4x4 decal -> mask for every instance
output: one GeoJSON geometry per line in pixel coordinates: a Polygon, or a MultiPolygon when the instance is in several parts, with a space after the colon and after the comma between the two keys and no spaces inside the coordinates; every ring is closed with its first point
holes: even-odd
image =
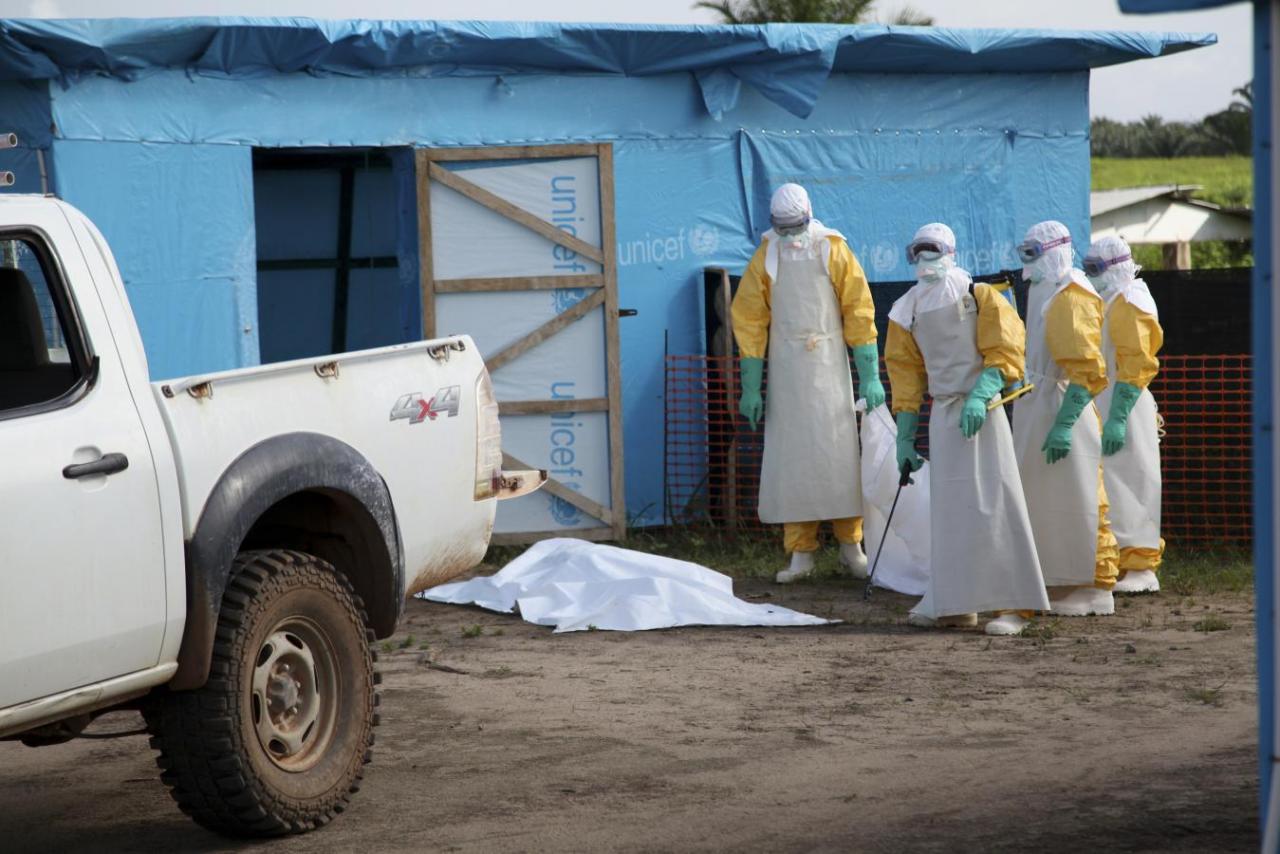
{"type": "Polygon", "coordinates": [[[417,424],[429,419],[434,422],[442,413],[452,418],[459,414],[461,395],[461,387],[456,385],[439,389],[431,398],[425,398],[420,392],[403,395],[397,400],[390,413],[390,421],[407,419],[410,424],[417,424]]]}

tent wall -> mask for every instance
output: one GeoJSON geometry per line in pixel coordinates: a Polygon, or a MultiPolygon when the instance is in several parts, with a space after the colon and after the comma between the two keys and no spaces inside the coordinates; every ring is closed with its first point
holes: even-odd
{"type": "MultiPolygon", "coordinates": [[[[43,150],[47,156],[51,140],[51,114],[47,82],[2,81],[0,85],[0,102],[3,106],[3,116],[0,120],[0,133],[16,133],[19,139],[18,148],[0,149],[0,171],[14,172],[15,182],[10,192],[42,193],[41,166],[37,152],[43,150]]],[[[48,156],[44,165],[48,168],[48,156]]]]}
{"type": "Polygon", "coordinates": [[[365,78],[294,75],[229,80],[159,71],[132,83],[92,77],[51,93],[60,190],[100,223],[121,258],[156,377],[254,363],[257,336],[242,331],[256,320],[250,146],[426,146],[540,144],[575,141],[614,141],[620,305],[640,312],[621,324],[628,505],[639,525],[662,521],[663,339],[674,353],[702,352],[700,270],[707,265],[742,270],[767,224],[768,194],[782,180],[808,184],[818,217],[847,235],[872,281],[908,278],[902,247],[921,223],[943,219],[957,231],[962,262],[979,274],[1014,266],[1013,248],[1028,225],[1044,218],[1061,219],[1087,245],[1089,171],[1087,71],[1025,74],[833,74],[809,119],[799,119],[747,86],[719,122],[709,115],[694,76],[683,73],[641,78],[555,74],[496,77],[365,78]]]}
{"type": "Polygon", "coordinates": [[[239,146],[113,142],[108,143],[58,139],[53,145],[59,195],[88,215],[97,224],[114,250],[143,339],[152,375],[158,378],[233,368],[258,362],[258,351],[251,148],[239,146]]]}

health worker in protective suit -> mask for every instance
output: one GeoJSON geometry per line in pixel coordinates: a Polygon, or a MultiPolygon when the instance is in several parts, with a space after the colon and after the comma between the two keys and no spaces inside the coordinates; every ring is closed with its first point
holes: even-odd
{"type": "Polygon", "coordinates": [[[976,625],[978,612],[997,612],[985,629],[989,635],[1012,635],[1021,632],[1032,613],[1049,607],[1018,470],[1009,422],[1001,405],[988,409],[1006,387],[1024,378],[1025,329],[1013,305],[991,285],[975,285],[968,273],[955,265],[955,237],[948,225],[933,223],[920,228],[907,248],[907,260],[915,267],[917,282],[890,310],[885,353],[898,432],[897,468],[919,469],[922,463],[914,445],[926,385],[933,402],[929,421],[931,543],[934,551],[925,596],[909,615],[909,623],[919,626],[976,625]]]}
{"type": "Polygon", "coordinates": [[[772,226],[748,265],[732,305],[733,328],[741,356],[742,390],[740,413],[754,426],[765,415],[764,453],[758,506],[761,522],[783,524],[785,549],[791,554],[790,565],[775,576],[778,583],[792,582],[812,573],[821,522],[831,520],[840,548],[840,563],[856,577],[865,577],[867,560],[861,547],[862,525],[860,454],[848,345],[859,373],[860,393],[870,409],[883,404],[885,396],[879,377],[874,308],[866,276],[842,235],[814,220],[808,193],[797,184],[785,184],[774,193],[770,208],[772,226]],[[767,402],[761,392],[767,350],[769,379],[767,402]]]}
{"type": "Polygon", "coordinates": [[[1103,301],[1082,271],[1074,268],[1070,231],[1061,222],[1047,221],[1030,227],[1018,251],[1029,286],[1027,317],[1027,380],[1036,387],[1016,402],[1013,417],[1014,444],[1042,572],[1049,591],[1051,612],[1065,616],[1108,615],[1115,612],[1112,591],[1117,575],[1117,549],[1108,518],[1108,502],[1101,469],[1101,421],[1092,399],[1107,387],[1106,366],[1102,350],[1103,301]]]}
{"type": "Polygon", "coordinates": [[[1119,578],[1113,591],[1123,593],[1154,592],[1160,590],[1156,572],[1162,560],[1165,542],[1160,536],[1161,482],[1158,409],[1148,386],[1159,370],[1157,354],[1164,342],[1156,305],[1145,282],[1135,277],[1140,267],[1134,263],[1129,245],[1117,236],[1094,241],[1082,266],[1105,303],[1102,341],[1110,383],[1096,401],[1104,420],[1102,435],[1104,481],[1111,508],[1111,524],[1119,549],[1119,578]]]}

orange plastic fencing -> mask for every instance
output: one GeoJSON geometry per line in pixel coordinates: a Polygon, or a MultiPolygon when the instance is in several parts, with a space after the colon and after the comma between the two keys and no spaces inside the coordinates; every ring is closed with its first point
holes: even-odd
{"type": "MultiPolygon", "coordinates": [[[[1161,450],[1163,485],[1162,534],[1171,545],[1249,544],[1252,536],[1251,499],[1251,358],[1247,355],[1185,355],[1162,357],[1160,374],[1150,386],[1165,422],[1161,450]]],[[[735,530],[761,530],[756,510],[763,445],[763,424],[754,432],[738,413],[739,379],[735,359],[674,355],[666,358],[666,409],[665,462],[667,519],[675,525],[709,525],[735,530]]],[[[928,403],[922,413],[921,445],[927,434],[928,403]]]]}

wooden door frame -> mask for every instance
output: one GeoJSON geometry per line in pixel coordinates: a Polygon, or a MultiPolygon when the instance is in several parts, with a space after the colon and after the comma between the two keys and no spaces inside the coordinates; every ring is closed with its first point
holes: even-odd
{"type": "MultiPolygon", "coordinates": [[[[423,148],[414,150],[417,188],[422,335],[426,340],[436,337],[436,294],[500,292],[581,288],[594,290],[587,297],[485,360],[489,371],[496,371],[600,307],[604,307],[607,396],[587,399],[499,401],[499,415],[526,415],[606,411],[608,420],[610,503],[608,509],[552,478],[543,489],[603,523],[597,528],[499,534],[492,536],[493,544],[522,544],[565,534],[585,539],[625,539],[626,524],[616,259],[616,236],[613,152],[611,143],[579,143],[562,145],[423,148]],[[433,268],[430,185],[435,180],[480,205],[600,265],[602,273],[586,275],[504,277],[438,280],[433,268]],[[602,247],[595,247],[444,167],[443,163],[568,158],[591,157],[597,158],[602,247]]],[[[539,468],[504,453],[504,466],[513,469],[539,468]]]]}

